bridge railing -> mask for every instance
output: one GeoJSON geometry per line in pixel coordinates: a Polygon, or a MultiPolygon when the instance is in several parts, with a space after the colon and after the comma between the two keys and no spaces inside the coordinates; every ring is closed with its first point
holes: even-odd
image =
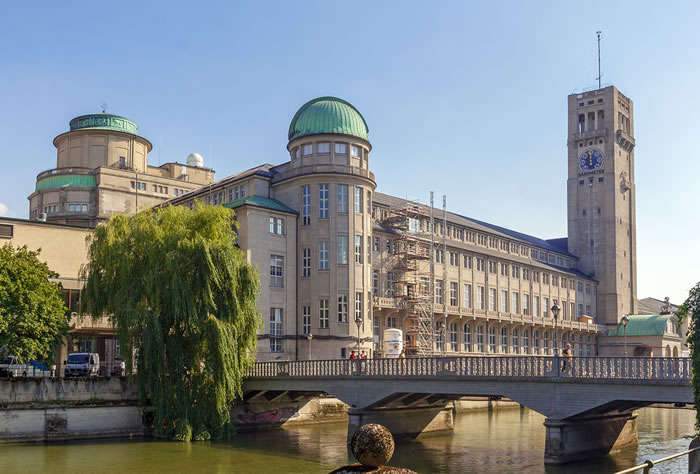
{"type": "Polygon", "coordinates": [[[248,377],[387,377],[403,376],[408,377],[454,377],[553,378],[624,380],[640,380],[689,383],[691,375],[691,361],[687,358],[611,357],[508,356],[498,357],[468,356],[460,357],[362,359],[341,359],[331,360],[258,362],[246,373],[248,377]]]}

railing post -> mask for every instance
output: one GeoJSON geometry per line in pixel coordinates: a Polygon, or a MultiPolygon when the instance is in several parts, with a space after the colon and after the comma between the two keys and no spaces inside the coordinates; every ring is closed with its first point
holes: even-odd
{"type": "Polygon", "coordinates": [[[557,351],[555,354],[555,365],[556,367],[554,372],[556,377],[560,377],[560,366],[559,355],[557,351]]]}

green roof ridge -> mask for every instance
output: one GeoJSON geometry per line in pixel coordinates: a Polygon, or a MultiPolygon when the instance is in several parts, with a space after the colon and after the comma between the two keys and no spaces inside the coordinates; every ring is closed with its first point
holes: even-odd
{"type": "Polygon", "coordinates": [[[70,175],[65,175],[51,176],[39,179],[36,184],[36,191],[60,187],[96,187],[96,179],[94,175],[70,175]]]}
{"type": "Polygon", "coordinates": [[[80,116],[75,118],[70,121],[70,131],[89,129],[110,130],[137,135],[138,125],[133,121],[121,116],[103,113],[97,113],[80,116]]]}
{"type": "Polygon", "coordinates": [[[297,214],[298,212],[278,200],[262,196],[252,195],[240,199],[223,204],[224,207],[234,209],[243,205],[247,204],[268,209],[284,212],[297,214]]]}
{"type": "Polygon", "coordinates": [[[620,323],[616,329],[608,329],[607,336],[635,336],[650,336],[665,335],[667,322],[674,315],[665,313],[664,315],[627,315],[629,321],[625,330],[624,326],[620,323]]]}

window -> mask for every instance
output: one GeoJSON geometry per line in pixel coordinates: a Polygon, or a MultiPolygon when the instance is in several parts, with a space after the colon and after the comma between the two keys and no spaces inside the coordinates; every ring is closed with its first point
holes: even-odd
{"type": "Polygon", "coordinates": [[[491,261],[489,259],[488,263],[489,273],[497,274],[497,262],[491,261]]]}
{"type": "Polygon", "coordinates": [[[454,252],[449,252],[450,260],[450,265],[451,265],[455,266],[458,265],[459,254],[458,254],[454,252]]]}
{"type": "Polygon", "coordinates": [[[508,265],[506,264],[501,263],[500,266],[500,275],[503,276],[508,276],[508,265]]]}
{"type": "Polygon", "coordinates": [[[512,332],[512,351],[515,355],[519,353],[519,344],[518,329],[513,327],[512,332]]]}
{"type": "Polygon", "coordinates": [[[310,185],[302,186],[302,225],[310,225],[310,208],[311,204],[310,185]]]}
{"type": "Polygon", "coordinates": [[[543,317],[548,317],[549,307],[549,298],[544,297],[543,299],[543,303],[542,308],[543,317]]]}
{"type": "Polygon", "coordinates": [[[533,334],[533,342],[534,354],[539,355],[540,353],[540,332],[538,331],[534,331],[533,334]]]}
{"type": "Polygon", "coordinates": [[[477,308],[483,310],[485,307],[485,290],[483,286],[477,286],[477,308]]]}
{"type": "Polygon", "coordinates": [[[348,296],[344,294],[338,296],[338,322],[348,323],[348,296]]]}
{"type": "Polygon", "coordinates": [[[483,326],[479,326],[477,327],[476,338],[477,350],[480,352],[485,352],[484,341],[484,328],[483,326]]]}
{"type": "Polygon", "coordinates": [[[530,279],[530,270],[528,269],[523,268],[522,271],[522,275],[523,279],[529,281],[530,279]]]}
{"type": "Polygon", "coordinates": [[[379,274],[378,270],[373,270],[372,275],[372,292],[375,297],[379,295],[379,274]]]}
{"type": "Polygon", "coordinates": [[[284,233],[284,218],[269,217],[269,232],[274,234],[283,235],[284,233]]]}
{"type": "Polygon", "coordinates": [[[328,299],[319,299],[319,327],[324,329],[329,327],[329,310],[328,299]]]}
{"type": "Polygon", "coordinates": [[[556,275],[552,275],[551,277],[551,281],[553,286],[558,286],[558,276],[556,275]]]}
{"type": "Polygon", "coordinates": [[[550,275],[547,273],[543,273],[542,276],[542,283],[545,284],[549,285],[550,279],[550,275]]]}
{"type": "Polygon", "coordinates": [[[330,143],[318,143],[317,146],[317,153],[321,154],[325,154],[330,153],[330,143]]]}
{"type": "Polygon", "coordinates": [[[348,236],[338,236],[337,239],[338,263],[339,264],[348,264],[348,236]]]}
{"type": "Polygon", "coordinates": [[[530,313],[530,295],[528,294],[523,294],[522,314],[527,315],[531,314],[530,313]]]}
{"type": "Polygon", "coordinates": [[[457,352],[458,348],[457,329],[457,323],[450,323],[449,328],[449,350],[454,351],[452,352],[457,352]]]}
{"type": "Polygon", "coordinates": [[[524,328],[522,341],[523,345],[523,353],[528,354],[529,350],[529,330],[524,328]]]}
{"type": "Polygon", "coordinates": [[[388,239],[386,239],[385,245],[385,249],[387,253],[391,253],[391,241],[388,239]]]}
{"type": "Polygon", "coordinates": [[[397,326],[397,318],[395,317],[391,317],[391,316],[386,318],[386,322],[387,328],[396,328],[397,326]]]}
{"type": "Polygon", "coordinates": [[[438,304],[442,304],[444,303],[443,292],[443,280],[436,280],[435,283],[435,303],[438,304]]]}
{"type": "Polygon", "coordinates": [[[464,284],[463,287],[463,299],[464,307],[467,308],[471,308],[472,306],[472,286],[469,284],[464,284]]]}
{"type": "Polygon", "coordinates": [[[581,281],[577,282],[577,291],[581,292],[585,291],[584,290],[583,282],[579,282],[581,281]]]}
{"type": "Polygon", "coordinates": [[[276,231],[276,219],[273,217],[269,217],[269,232],[271,233],[275,233],[276,231]]]}
{"type": "Polygon", "coordinates": [[[583,315],[584,314],[583,309],[583,304],[578,304],[578,315],[579,317],[583,315]]]}
{"type": "Polygon", "coordinates": [[[585,293],[587,294],[591,294],[591,285],[587,283],[585,285],[585,293]]]}
{"type": "Polygon", "coordinates": [[[540,297],[538,296],[534,296],[533,299],[533,315],[539,317],[540,315],[539,302],[540,304],[540,297]]]}
{"type": "Polygon", "coordinates": [[[119,168],[126,168],[126,159],[124,156],[120,156],[119,159],[119,168]]]}
{"type": "Polygon", "coordinates": [[[538,283],[540,282],[540,272],[538,271],[533,271],[532,274],[532,281],[538,283]]]}
{"type": "Polygon", "coordinates": [[[319,184],[319,218],[326,219],[328,218],[329,210],[328,206],[329,200],[329,184],[319,184]]]}
{"type": "Polygon", "coordinates": [[[489,352],[494,353],[496,352],[496,330],[495,326],[492,326],[488,328],[488,336],[489,352]]]}
{"type": "Polygon", "coordinates": [[[444,251],[440,249],[435,248],[434,253],[435,251],[435,263],[444,263],[444,251]]]}
{"type": "Polygon", "coordinates": [[[311,306],[303,306],[302,311],[302,334],[307,335],[311,333],[311,306]]]}
{"type": "Polygon", "coordinates": [[[362,308],[363,304],[363,293],[361,292],[356,292],[355,305],[355,321],[359,321],[363,319],[363,312],[362,308]]]}
{"type": "Polygon", "coordinates": [[[507,312],[508,310],[508,291],[506,290],[501,290],[500,301],[500,308],[501,312],[507,312]]]}
{"type": "MultiPolygon", "coordinates": [[[[571,302],[570,305],[570,315],[572,320],[575,318],[576,312],[575,313],[576,309],[575,303],[571,302]]],[[[582,308],[581,307],[581,313],[580,311],[579,316],[582,312],[582,308]]]]}
{"type": "Polygon", "coordinates": [[[501,330],[501,353],[508,353],[508,331],[506,327],[502,327],[501,330]]]}
{"type": "Polygon", "coordinates": [[[436,332],[436,337],[435,337],[437,349],[439,351],[443,351],[443,331],[444,329],[442,325],[442,322],[436,322],[435,326],[436,332]]]}
{"type": "Polygon", "coordinates": [[[353,145],[351,147],[352,156],[357,157],[362,157],[361,148],[357,146],[353,145]]]}
{"type": "Polygon", "coordinates": [[[328,270],[329,268],[328,252],[329,252],[328,246],[328,242],[322,240],[319,244],[319,270],[328,270]]]}
{"type": "Polygon", "coordinates": [[[450,282],[450,305],[452,306],[456,306],[458,305],[457,296],[457,283],[455,282],[450,282]]]}
{"type": "Polygon", "coordinates": [[[360,214],[361,214],[363,210],[362,203],[363,196],[362,189],[361,187],[355,187],[354,190],[354,212],[360,214]]]}
{"type": "Polygon", "coordinates": [[[344,155],[348,154],[347,153],[347,145],[344,143],[335,143],[334,147],[335,151],[335,154],[344,155]]]}
{"type": "Polygon", "coordinates": [[[375,236],[373,240],[373,249],[375,252],[379,252],[380,248],[380,238],[375,236]]]}
{"type": "Polygon", "coordinates": [[[464,324],[463,327],[463,350],[466,352],[471,352],[471,326],[468,324],[464,324]]]}
{"type": "Polygon", "coordinates": [[[348,186],[343,184],[337,184],[337,213],[348,213],[348,186]]]}
{"type": "Polygon", "coordinates": [[[283,288],[283,261],[284,263],[283,256],[271,255],[270,262],[270,271],[271,281],[270,286],[272,287],[283,288]]]}
{"type": "Polygon", "coordinates": [[[547,355],[549,354],[549,334],[546,330],[543,335],[543,344],[544,354],[547,355]]]}
{"type": "Polygon", "coordinates": [[[590,304],[586,304],[586,310],[585,314],[590,316],[591,314],[591,306],[590,304]]]}
{"type": "Polygon", "coordinates": [[[492,311],[496,311],[496,289],[494,288],[489,288],[489,310],[492,311]]]}
{"type": "Polygon", "coordinates": [[[270,313],[270,350],[273,352],[282,352],[282,308],[271,308],[270,313]]]}
{"type": "Polygon", "coordinates": [[[471,269],[472,269],[472,257],[467,255],[464,255],[463,264],[464,268],[471,269]]]}
{"type": "Polygon", "coordinates": [[[520,276],[520,268],[514,265],[512,265],[511,268],[512,277],[515,278],[519,278],[520,276]]]}
{"type": "Polygon", "coordinates": [[[303,156],[307,156],[312,154],[312,144],[305,144],[307,145],[303,145],[302,150],[303,148],[303,156]]]}
{"type": "Polygon", "coordinates": [[[303,248],[302,265],[302,277],[310,277],[311,269],[311,248],[303,248]]]}
{"type": "Polygon", "coordinates": [[[519,313],[519,293],[517,292],[512,292],[511,311],[513,313],[519,313]]]}
{"type": "Polygon", "coordinates": [[[477,263],[476,267],[477,271],[479,271],[483,272],[484,270],[484,259],[482,258],[476,258],[476,263],[477,263]]]}
{"type": "Polygon", "coordinates": [[[363,250],[362,243],[363,237],[360,235],[356,235],[355,238],[355,263],[362,263],[362,248],[363,250]]]}

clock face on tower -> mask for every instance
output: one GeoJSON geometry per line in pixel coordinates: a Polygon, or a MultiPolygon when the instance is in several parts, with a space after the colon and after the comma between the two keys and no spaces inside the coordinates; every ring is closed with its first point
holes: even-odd
{"type": "Polygon", "coordinates": [[[579,166],[582,171],[586,171],[590,170],[601,169],[603,166],[603,154],[601,150],[597,148],[587,148],[579,157],[579,166]]]}

